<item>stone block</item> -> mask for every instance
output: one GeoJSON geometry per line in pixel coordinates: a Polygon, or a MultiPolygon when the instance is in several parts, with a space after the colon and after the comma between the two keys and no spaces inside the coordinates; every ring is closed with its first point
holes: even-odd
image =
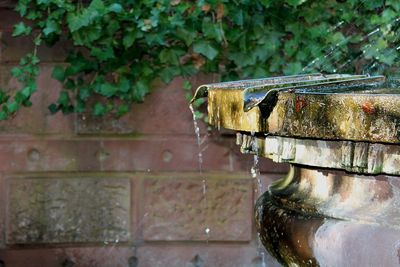
{"type": "Polygon", "coordinates": [[[130,180],[123,178],[92,178],[88,177],[72,178],[10,178],[7,182],[8,191],[7,228],[6,243],[11,244],[58,243],[99,242],[123,242],[129,240],[130,228],[130,180]]]}
{"type": "Polygon", "coordinates": [[[263,255],[259,252],[256,246],[251,244],[235,245],[231,246],[225,245],[185,245],[155,246],[157,245],[139,247],[138,252],[138,262],[140,267],[152,266],[153,267],[176,266],[192,267],[195,266],[217,266],[221,267],[244,266],[265,266],[276,267],[280,266],[270,255],[266,253],[263,255]],[[261,261],[263,257],[265,261],[261,261]]]}
{"type": "Polygon", "coordinates": [[[0,177],[0,250],[5,247],[5,238],[4,234],[5,230],[5,205],[6,201],[5,194],[6,192],[4,182],[4,178],[2,177],[0,177]]]}
{"type": "MultiPolygon", "coordinates": [[[[194,171],[199,170],[198,147],[197,142],[195,138],[182,136],[177,137],[169,136],[155,138],[151,137],[148,138],[128,140],[107,140],[103,141],[104,152],[107,156],[102,163],[105,170],[133,171],[131,170],[150,171],[194,171]]],[[[203,162],[202,166],[203,170],[219,170],[232,171],[232,164],[229,152],[229,147],[213,142],[209,142],[203,153],[203,162]]]]}
{"type": "MultiPolygon", "coordinates": [[[[171,137],[124,139],[105,139],[101,140],[88,138],[68,139],[59,140],[47,138],[21,137],[17,139],[10,136],[0,137],[0,171],[80,171],[149,171],[153,172],[164,171],[199,171],[198,147],[195,138],[179,137],[171,137]]],[[[209,141],[204,145],[202,170],[237,172],[246,172],[250,174],[250,170],[253,164],[253,157],[249,155],[242,155],[231,147],[228,140],[221,142],[209,141]]],[[[261,172],[281,172],[285,165],[274,164],[269,160],[259,158],[259,167],[261,172]]]]}
{"type": "Polygon", "coordinates": [[[136,248],[120,246],[112,243],[101,247],[77,247],[55,248],[17,249],[13,249],[0,251],[0,257],[4,262],[6,267],[20,267],[24,266],[35,267],[48,267],[61,266],[65,267],[69,266],[80,267],[84,267],[88,266],[93,267],[119,267],[136,266],[128,263],[134,261],[135,249],[136,248]]]}
{"type": "Polygon", "coordinates": [[[29,171],[75,171],[79,170],[86,171],[92,171],[101,170],[101,163],[97,157],[97,153],[101,148],[100,141],[90,140],[53,140],[49,139],[45,140],[29,139],[22,138],[17,140],[4,139],[0,140],[0,159],[2,163],[0,166],[0,171],[14,172],[29,171]]]}
{"type": "Polygon", "coordinates": [[[23,266],[38,267],[71,266],[84,267],[88,266],[93,267],[168,267],[182,266],[183,267],[206,266],[232,267],[233,266],[250,266],[259,267],[263,266],[276,267],[280,266],[269,254],[258,248],[254,244],[229,245],[219,245],[215,244],[209,245],[204,244],[188,245],[167,244],[161,245],[147,245],[137,247],[127,247],[111,245],[101,247],[51,248],[29,249],[18,249],[4,250],[0,251],[0,257],[5,263],[7,267],[19,267],[23,266]]]}
{"type": "Polygon", "coordinates": [[[252,179],[241,179],[236,176],[213,176],[208,173],[203,176],[197,176],[189,178],[174,177],[154,178],[149,178],[144,181],[142,217],[143,221],[143,236],[146,241],[185,240],[234,241],[249,241],[252,237],[253,200],[252,179]]]}

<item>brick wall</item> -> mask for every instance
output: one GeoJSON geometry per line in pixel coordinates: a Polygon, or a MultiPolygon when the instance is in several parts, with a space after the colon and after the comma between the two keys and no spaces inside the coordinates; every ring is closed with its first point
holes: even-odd
{"type": "MultiPolygon", "coordinates": [[[[43,48],[38,52],[43,61],[38,83],[40,92],[33,96],[34,106],[28,109],[23,109],[10,121],[0,123],[0,267],[4,261],[5,266],[179,266],[259,266],[259,252],[253,220],[253,205],[256,194],[256,182],[248,175],[253,157],[240,154],[231,134],[209,136],[203,145],[204,151],[203,173],[198,173],[197,144],[193,129],[192,116],[181,88],[182,79],[177,78],[169,85],[157,85],[143,104],[136,104],[128,115],[118,120],[111,118],[94,118],[87,114],[63,116],[62,114],[51,115],[46,106],[56,99],[61,85],[50,78],[53,65],[62,63],[66,44],[61,44],[53,49],[43,48]]],[[[11,39],[12,22],[19,18],[13,12],[3,9],[0,13],[1,36],[0,49],[0,87],[13,88],[17,86],[8,73],[24,53],[30,50],[29,39],[11,39]]],[[[285,167],[275,165],[266,160],[261,160],[260,168],[264,187],[271,181],[285,172],[285,167]]],[[[198,75],[191,80],[195,86],[214,81],[212,76],[198,75]]],[[[205,126],[201,125],[202,136],[206,135],[205,126]]],[[[267,256],[267,261],[273,261],[267,256]]]]}

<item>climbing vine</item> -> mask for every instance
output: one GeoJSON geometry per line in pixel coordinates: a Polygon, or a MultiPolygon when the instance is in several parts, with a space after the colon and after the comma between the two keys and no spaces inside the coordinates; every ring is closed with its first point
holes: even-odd
{"type": "MultiPolygon", "coordinates": [[[[91,111],[96,117],[109,113],[121,116],[129,111],[132,103],[141,102],[150,91],[152,82],[158,78],[167,84],[176,76],[188,77],[200,71],[205,72],[220,73],[222,81],[243,78],[254,78],[274,75],[321,71],[326,72],[392,72],[398,70],[399,33],[398,35],[400,3],[395,0],[377,1],[346,0],[336,1],[287,0],[281,1],[265,0],[107,0],[78,1],[74,0],[19,0],[15,9],[25,21],[14,25],[13,37],[31,35],[35,50],[21,58],[18,66],[11,69],[11,75],[20,82],[20,88],[12,92],[6,89],[0,91],[0,120],[7,119],[23,106],[31,106],[31,95],[38,90],[36,80],[40,71],[37,50],[40,45],[53,46],[61,40],[71,43],[64,64],[53,68],[52,77],[64,85],[55,103],[49,103],[49,109],[52,113],[61,112],[66,113],[91,111]]],[[[185,80],[183,87],[190,94],[191,84],[185,80]]]]}

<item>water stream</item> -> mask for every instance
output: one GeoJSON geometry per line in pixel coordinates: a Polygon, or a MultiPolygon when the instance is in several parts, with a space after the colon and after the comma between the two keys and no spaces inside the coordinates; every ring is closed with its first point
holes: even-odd
{"type": "MultiPolygon", "coordinates": [[[[262,192],[262,183],[260,175],[259,164],[259,155],[257,137],[256,137],[254,132],[251,132],[251,145],[253,153],[254,153],[253,158],[253,162],[252,166],[250,170],[251,177],[256,181],[255,192],[254,205],[258,198],[261,196],[262,192]]],[[[260,239],[259,233],[257,233],[257,240],[256,238],[257,245],[257,249],[258,257],[257,262],[255,265],[259,267],[267,267],[266,260],[265,250],[260,239]]]]}
{"type": "Polygon", "coordinates": [[[203,204],[203,208],[205,212],[205,220],[204,233],[206,237],[206,243],[208,244],[210,238],[211,230],[209,226],[208,219],[208,204],[207,193],[208,185],[207,176],[203,176],[203,153],[204,149],[202,149],[202,145],[204,141],[204,140],[201,139],[200,129],[197,120],[194,108],[192,104],[190,104],[189,107],[192,113],[193,119],[194,131],[197,139],[198,151],[198,168],[199,172],[202,177],[202,184],[203,204]]]}

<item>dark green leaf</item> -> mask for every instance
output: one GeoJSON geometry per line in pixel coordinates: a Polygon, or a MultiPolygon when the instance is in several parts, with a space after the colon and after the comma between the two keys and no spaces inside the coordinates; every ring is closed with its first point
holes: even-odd
{"type": "Polygon", "coordinates": [[[209,59],[212,60],[217,56],[219,52],[210,42],[206,41],[199,41],[193,45],[193,51],[197,53],[201,54],[205,56],[209,59]]]}
{"type": "Polygon", "coordinates": [[[60,25],[54,21],[52,20],[47,20],[46,22],[46,26],[43,30],[44,35],[47,36],[52,33],[59,33],[61,30],[60,25]]]}
{"type": "Polygon", "coordinates": [[[58,98],[57,102],[62,106],[67,106],[69,105],[71,101],[69,96],[67,92],[65,91],[61,91],[58,98]]]}
{"type": "Polygon", "coordinates": [[[125,48],[128,48],[132,46],[136,38],[136,32],[133,30],[131,31],[126,32],[123,38],[123,44],[125,48]]]}
{"type": "Polygon", "coordinates": [[[108,11],[110,12],[121,13],[123,10],[123,6],[122,8],[121,4],[118,3],[114,3],[112,4],[108,7],[108,11]]]}
{"type": "Polygon", "coordinates": [[[101,116],[105,114],[107,111],[107,109],[102,103],[98,102],[93,106],[93,115],[97,116],[101,116]]]}
{"type": "Polygon", "coordinates": [[[117,111],[117,116],[122,116],[128,112],[129,110],[129,106],[126,104],[122,104],[118,106],[117,111]]]}
{"type": "Polygon", "coordinates": [[[31,33],[32,29],[31,27],[26,25],[22,22],[18,23],[19,24],[14,25],[14,28],[12,36],[14,37],[23,35],[27,35],[31,33]]]}
{"type": "Polygon", "coordinates": [[[55,104],[53,103],[49,105],[48,108],[52,115],[53,114],[54,114],[58,112],[59,111],[59,107],[55,104]]]}
{"type": "Polygon", "coordinates": [[[23,70],[19,67],[13,67],[11,70],[11,75],[16,78],[20,77],[23,73],[23,70]]]}
{"type": "Polygon", "coordinates": [[[53,69],[52,74],[52,78],[53,78],[61,82],[64,82],[65,78],[65,72],[64,68],[63,68],[59,66],[55,66],[53,69]]]}
{"type": "Polygon", "coordinates": [[[8,119],[8,116],[6,112],[2,110],[1,112],[0,110],[0,121],[2,121],[8,119]]]}
{"type": "Polygon", "coordinates": [[[16,112],[19,108],[19,104],[16,102],[10,102],[6,104],[7,109],[8,113],[12,113],[11,114],[16,112]]]}

